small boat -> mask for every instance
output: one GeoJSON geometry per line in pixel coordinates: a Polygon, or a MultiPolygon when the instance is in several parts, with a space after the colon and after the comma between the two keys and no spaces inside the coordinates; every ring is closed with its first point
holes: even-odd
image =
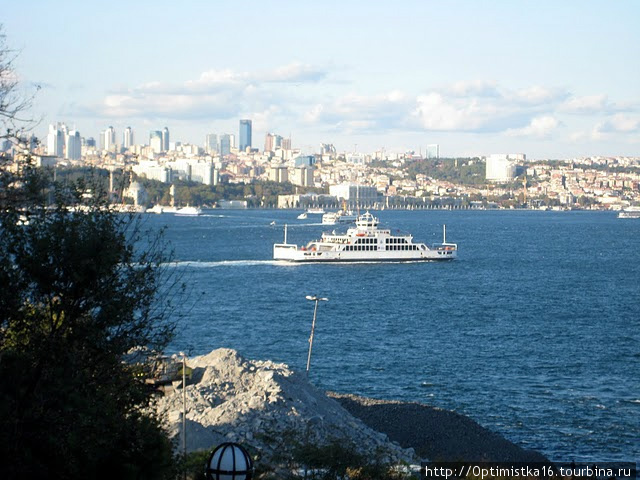
{"type": "Polygon", "coordinates": [[[296,219],[303,220],[308,218],[308,214],[305,212],[302,213],[296,217],[298,218],[296,219]]]}
{"type": "Polygon", "coordinates": [[[640,218],[640,206],[631,206],[622,210],[618,213],[617,218],[640,218]]]}
{"type": "Polygon", "coordinates": [[[175,211],[175,215],[182,216],[197,216],[202,214],[202,210],[198,207],[187,206],[178,209],[175,211]]]}
{"type": "Polygon", "coordinates": [[[273,221],[269,224],[273,226],[274,225],[276,225],[276,221],[273,221]]]}
{"type": "Polygon", "coordinates": [[[324,214],[325,212],[323,208],[308,208],[306,213],[309,214],[324,214]]]}
{"type": "Polygon", "coordinates": [[[457,257],[457,244],[446,242],[446,227],[443,227],[443,243],[428,245],[421,243],[414,243],[412,235],[404,234],[392,234],[391,230],[378,228],[378,219],[368,212],[363,215],[359,216],[354,227],[349,228],[346,233],[339,234],[334,232],[322,234],[321,239],[309,242],[305,247],[287,243],[287,225],[284,231],[284,242],[273,246],[273,259],[295,262],[315,262],[410,261],[451,260],[457,257]]]}

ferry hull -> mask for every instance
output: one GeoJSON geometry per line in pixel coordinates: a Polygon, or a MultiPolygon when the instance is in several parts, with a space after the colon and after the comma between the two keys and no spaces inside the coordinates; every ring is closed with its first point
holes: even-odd
{"type": "Polygon", "coordinates": [[[397,252],[385,251],[377,252],[373,255],[369,252],[364,252],[344,251],[340,252],[332,251],[316,251],[302,250],[295,245],[287,244],[276,244],[274,247],[273,256],[274,260],[304,263],[337,262],[381,262],[388,261],[393,262],[434,261],[444,261],[456,259],[457,251],[452,249],[442,249],[413,252],[397,252]]]}

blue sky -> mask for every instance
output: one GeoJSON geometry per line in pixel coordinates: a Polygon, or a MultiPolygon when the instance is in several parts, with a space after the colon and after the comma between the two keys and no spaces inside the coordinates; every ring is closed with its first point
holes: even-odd
{"type": "Polygon", "coordinates": [[[640,1],[630,0],[604,1],[500,1],[358,0],[292,1],[121,1],[99,2],[25,0],[3,3],[1,19],[9,46],[20,51],[15,67],[24,87],[41,84],[32,112],[43,119],[35,133],[43,135],[49,123],[60,121],[76,127],[83,136],[95,136],[112,124],[120,137],[125,126],[133,126],[137,143],[148,143],[148,131],[169,126],[172,139],[203,145],[205,133],[236,133],[240,117],[253,119],[253,145],[262,148],[266,131],[292,137],[293,146],[313,153],[320,143],[333,143],[339,151],[424,151],[427,144],[438,143],[443,157],[523,152],[531,159],[600,155],[640,155],[640,1]]]}

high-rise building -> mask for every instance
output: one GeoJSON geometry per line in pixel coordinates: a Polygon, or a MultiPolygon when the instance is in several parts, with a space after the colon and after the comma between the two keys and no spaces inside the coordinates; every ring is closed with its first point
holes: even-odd
{"type": "Polygon", "coordinates": [[[278,148],[282,147],[282,136],[270,133],[266,133],[265,142],[264,152],[274,152],[278,148]]]}
{"type": "Polygon", "coordinates": [[[231,150],[231,135],[227,134],[224,134],[220,135],[220,155],[223,157],[230,154],[231,150]]]}
{"type": "Polygon", "coordinates": [[[82,155],[81,152],[82,143],[81,139],[80,134],[77,130],[72,130],[67,133],[65,140],[66,142],[65,149],[66,147],[65,158],[72,160],[80,160],[82,155]]]}
{"type": "Polygon", "coordinates": [[[162,131],[156,130],[150,132],[149,141],[149,145],[154,153],[159,153],[163,151],[163,135],[162,131]]]}
{"type": "Polygon", "coordinates": [[[205,138],[205,151],[209,154],[219,153],[217,152],[219,151],[218,144],[218,138],[217,134],[207,134],[205,138]]]}
{"type": "Polygon", "coordinates": [[[59,123],[58,125],[54,125],[50,124],[49,127],[49,131],[47,137],[47,154],[50,155],[61,157],[63,156],[64,144],[64,138],[62,130],[59,127],[59,123]]]}
{"type": "Polygon", "coordinates": [[[281,144],[281,148],[284,150],[291,150],[291,138],[283,138],[281,144]]]}
{"type": "Polygon", "coordinates": [[[429,144],[428,146],[427,144],[426,157],[428,159],[439,159],[439,144],[429,144]]]}
{"type": "Polygon", "coordinates": [[[133,131],[131,127],[127,127],[123,133],[123,145],[124,149],[130,149],[134,144],[134,135],[133,131]]]}
{"type": "Polygon", "coordinates": [[[101,149],[109,151],[115,148],[116,142],[116,136],[115,129],[111,125],[101,133],[101,149]]]}
{"type": "Polygon", "coordinates": [[[245,152],[247,148],[251,148],[252,144],[252,121],[248,119],[242,119],[239,123],[239,151],[245,152]]]}
{"type": "Polygon", "coordinates": [[[168,127],[166,127],[162,130],[161,134],[162,138],[162,151],[167,152],[165,151],[169,151],[169,147],[170,141],[169,131],[168,127]]]}

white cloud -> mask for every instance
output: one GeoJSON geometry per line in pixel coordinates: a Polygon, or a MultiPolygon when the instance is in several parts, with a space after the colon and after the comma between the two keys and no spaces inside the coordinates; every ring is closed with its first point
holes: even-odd
{"type": "Polygon", "coordinates": [[[583,114],[590,114],[603,112],[611,110],[613,107],[609,102],[606,95],[592,95],[590,96],[572,97],[566,100],[559,108],[560,110],[568,113],[583,114]]]}
{"type": "Polygon", "coordinates": [[[505,132],[509,136],[527,137],[540,138],[547,138],[560,126],[560,122],[552,116],[541,116],[532,119],[529,125],[520,129],[510,129],[505,132]]]}
{"type": "Polygon", "coordinates": [[[640,133],[640,117],[621,114],[617,114],[607,120],[596,125],[594,133],[598,134],[617,133],[621,133],[625,134],[632,133],[640,133]]]}

